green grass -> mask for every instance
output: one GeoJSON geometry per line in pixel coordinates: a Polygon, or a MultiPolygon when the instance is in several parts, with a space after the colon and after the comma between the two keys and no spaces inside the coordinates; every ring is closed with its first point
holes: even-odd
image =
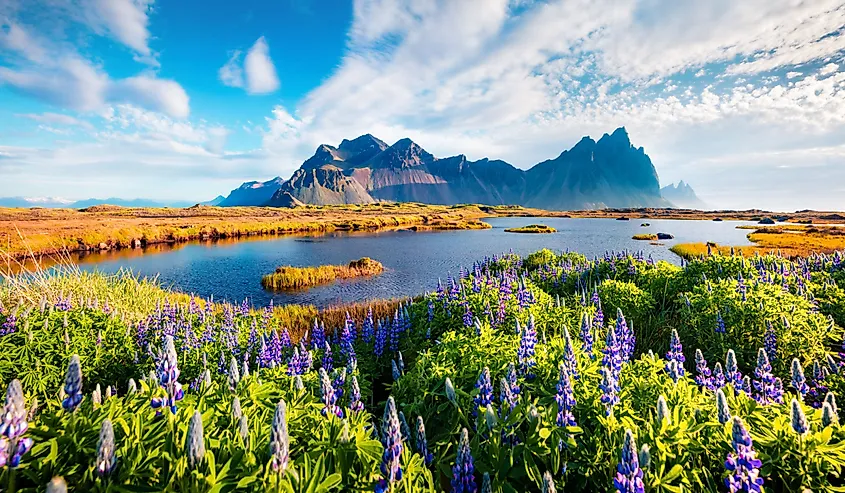
{"type": "Polygon", "coordinates": [[[372,276],[382,273],[385,267],[379,262],[365,257],[351,262],[347,265],[326,265],[310,267],[302,267],[286,266],[278,267],[275,272],[264,276],[261,281],[262,285],[265,289],[278,290],[296,290],[333,282],[340,279],[348,279],[372,276]]]}
{"type": "Polygon", "coordinates": [[[534,224],[515,228],[511,228],[505,229],[505,232],[514,233],[555,233],[556,229],[546,225],[538,224],[534,224]]]}

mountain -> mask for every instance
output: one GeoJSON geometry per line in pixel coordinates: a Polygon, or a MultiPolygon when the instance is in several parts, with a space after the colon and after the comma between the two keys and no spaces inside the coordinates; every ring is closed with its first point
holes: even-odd
{"type": "Polygon", "coordinates": [[[113,197],[102,199],[91,198],[74,202],[63,207],[79,209],[100,205],[113,205],[123,207],[146,208],[160,208],[164,207],[181,208],[189,207],[195,203],[182,201],[168,202],[164,202],[145,199],[123,199],[113,197]]]}
{"type": "Polygon", "coordinates": [[[217,205],[224,206],[254,206],[265,205],[284,182],[279,176],[264,182],[251,181],[244,183],[239,187],[231,191],[229,195],[217,205]]]}
{"type": "Polygon", "coordinates": [[[219,206],[225,199],[226,198],[222,195],[218,195],[218,196],[211,200],[199,203],[201,204],[199,205],[212,206],[219,206]]]}
{"type": "Polygon", "coordinates": [[[69,207],[73,202],[72,200],[50,197],[0,197],[0,207],[19,208],[29,208],[34,207],[55,208],[69,207]]]}
{"type": "Polygon", "coordinates": [[[657,172],[643,148],[632,146],[626,130],[622,127],[596,141],[586,136],[572,148],[527,170],[521,170],[504,161],[485,159],[470,162],[465,155],[437,158],[412,140],[404,138],[390,146],[368,133],[350,141],[345,139],[337,146],[321,145],[286,182],[280,183],[278,178],[265,183],[249,182],[233,191],[221,205],[255,205],[290,206],[291,198],[308,204],[368,203],[381,200],[404,202],[409,201],[438,204],[479,203],[491,205],[514,204],[554,210],[635,207],[667,207],[672,204],[661,196],[657,172]],[[252,192],[261,191],[248,201],[231,199],[247,191],[252,192]],[[271,199],[260,201],[270,187],[274,187],[271,199]]]}
{"type": "Polygon", "coordinates": [[[690,185],[681,180],[677,185],[670,184],[660,189],[661,195],[667,200],[678,207],[683,208],[706,210],[710,207],[697,196],[695,192],[690,185]]]}

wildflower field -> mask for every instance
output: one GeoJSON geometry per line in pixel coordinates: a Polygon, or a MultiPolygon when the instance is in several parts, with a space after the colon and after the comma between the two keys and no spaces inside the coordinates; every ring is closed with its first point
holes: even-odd
{"type": "Polygon", "coordinates": [[[572,491],[668,492],[731,491],[844,491],[845,435],[837,402],[845,388],[842,327],[845,323],[845,260],[840,253],[788,259],[776,256],[702,255],[679,267],[623,251],[595,259],[544,250],[523,258],[511,254],[483,259],[414,302],[402,302],[390,316],[361,312],[336,325],[317,318],[306,333],[286,327],[274,308],[215,302],[167,292],[127,276],[85,280],[97,289],[77,289],[80,273],[59,273],[40,291],[22,279],[0,287],[0,379],[7,390],[0,422],[0,491],[247,491],[320,492],[337,491],[498,493],[572,491]]]}

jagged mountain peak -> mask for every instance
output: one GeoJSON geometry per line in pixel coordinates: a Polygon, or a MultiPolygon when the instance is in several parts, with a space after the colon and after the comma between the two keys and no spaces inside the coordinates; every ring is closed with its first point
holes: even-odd
{"type": "Polygon", "coordinates": [[[386,149],[388,146],[385,142],[377,138],[371,134],[368,133],[351,140],[343,139],[338,148],[341,150],[354,150],[370,148],[378,148],[382,150],[386,149]]]}

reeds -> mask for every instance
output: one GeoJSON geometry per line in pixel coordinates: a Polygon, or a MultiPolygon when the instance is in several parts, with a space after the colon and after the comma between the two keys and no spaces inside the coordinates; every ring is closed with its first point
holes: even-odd
{"type": "Polygon", "coordinates": [[[290,290],[303,289],[317,285],[329,283],[339,279],[347,279],[377,275],[384,271],[384,267],[380,262],[366,257],[351,262],[347,265],[328,265],[309,267],[302,267],[284,266],[277,268],[275,272],[264,276],[261,282],[264,289],[277,290],[290,290]]]}
{"type": "Polygon", "coordinates": [[[516,233],[555,233],[556,229],[546,225],[538,224],[532,224],[530,225],[524,226],[516,228],[511,228],[505,229],[505,232],[516,233]]]}

